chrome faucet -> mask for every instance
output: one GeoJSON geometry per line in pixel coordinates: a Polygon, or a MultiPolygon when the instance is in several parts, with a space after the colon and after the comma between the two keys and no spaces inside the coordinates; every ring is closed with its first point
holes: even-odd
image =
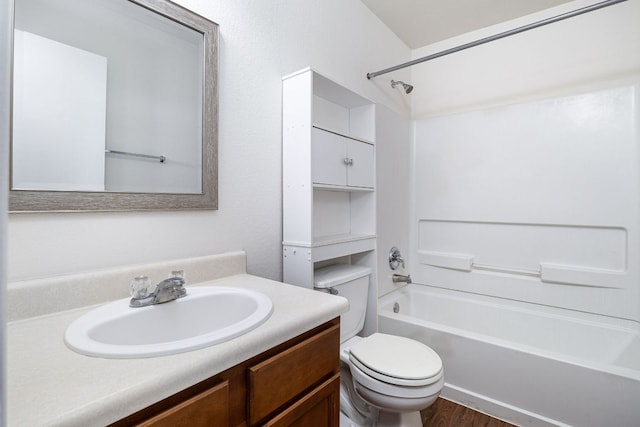
{"type": "Polygon", "coordinates": [[[407,275],[393,274],[392,278],[392,282],[395,283],[405,283],[409,284],[413,282],[410,275],[407,275]]]}
{"type": "Polygon", "coordinates": [[[130,301],[130,307],[141,307],[168,302],[186,296],[185,281],[183,277],[170,277],[157,284],[153,292],[149,294],[145,292],[137,292],[132,297],[130,301]]]}

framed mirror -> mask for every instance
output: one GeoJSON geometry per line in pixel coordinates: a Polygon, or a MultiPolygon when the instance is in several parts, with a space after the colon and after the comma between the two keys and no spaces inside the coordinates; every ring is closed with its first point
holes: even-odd
{"type": "Polygon", "coordinates": [[[217,209],[217,105],[218,25],[167,0],[14,0],[14,20],[11,163],[9,205],[10,212],[217,209]]]}

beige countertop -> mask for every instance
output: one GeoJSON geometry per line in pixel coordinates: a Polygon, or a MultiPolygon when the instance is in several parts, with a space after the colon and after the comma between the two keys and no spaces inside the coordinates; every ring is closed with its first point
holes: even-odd
{"type": "Polygon", "coordinates": [[[109,359],[90,357],[78,354],[67,348],[63,341],[64,332],[70,323],[93,307],[81,308],[10,322],[7,329],[8,341],[7,381],[8,401],[7,413],[9,427],[24,426],[102,426],[118,420],[134,412],[216,374],[346,312],[349,307],[346,299],[245,274],[241,274],[197,284],[229,286],[257,290],[271,297],[274,309],[272,315],[265,323],[249,333],[224,343],[193,351],[169,356],[135,359],[109,359]]]}

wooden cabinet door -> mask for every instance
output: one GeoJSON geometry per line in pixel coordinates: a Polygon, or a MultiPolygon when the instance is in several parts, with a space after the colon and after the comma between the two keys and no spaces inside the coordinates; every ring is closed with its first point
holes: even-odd
{"type": "Polygon", "coordinates": [[[249,425],[254,426],[260,424],[282,408],[327,378],[339,372],[339,323],[294,346],[248,369],[248,384],[249,394],[248,403],[249,425]]]}
{"type": "Polygon", "coordinates": [[[205,391],[160,413],[147,421],[137,424],[140,427],[196,427],[229,426],[229,383],[226,381],[221,384],[205,391]]]}
{"type": "Polygon", "coordinates": [[[339,373],[335,375],[320,385],[315,389],[265,424],[265,427],[339,427],[339,414],[340,382],[339,373]]]}

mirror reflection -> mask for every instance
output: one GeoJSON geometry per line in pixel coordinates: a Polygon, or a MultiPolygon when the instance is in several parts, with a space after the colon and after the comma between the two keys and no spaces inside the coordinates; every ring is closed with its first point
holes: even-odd
{"type": "MultiPolygon", "coordinates": [[[[169,18],[133,2],[125,0],[15,0],[14,59],[11,190],[195,194],[203,194],[203,137],[209,138],[203,118],[210,103],[203,83],[212,48],[205,45],[205,34],[180,22],[183,17],[198,16],[171,3],[183,16],[169,18]]],[[[165,2],[158,0],[139,0],[145,6],[155,8],[165,2]]]]}

